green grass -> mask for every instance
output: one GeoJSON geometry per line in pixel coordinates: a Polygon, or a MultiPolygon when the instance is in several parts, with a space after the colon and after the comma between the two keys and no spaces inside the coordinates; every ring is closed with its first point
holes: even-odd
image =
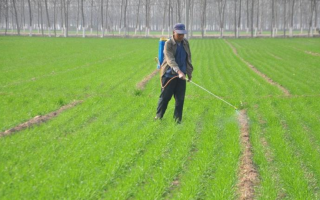
{"type": "Polygon", "coordinates": [[[280,39],[269,39],[247,40],[229,40],[237,49],[240,55],[241,56],[252,64],[260,71],[270,77],[275,81],[279,83],[289,90],[292,94],[306,95],[319,94],[320,83],[318,79],[318,73],[319,69],[318,64],[319,60],[319,56],[315,56],[305,53],[305,51],[312,51],[316,52],[319,51],[320,39],[308,39],[290,39],[286,40],[280,39]]]}
{"type": "MultiPolygon", "coordinates": [[[[0,37],[0,128],[2,132],[38,115],[46,114],[76,100],[84,100],[81,104],[67,110],[51,120],[0,139],[0,199],[7,199],[221,199],[238,199],[237,185],[239,180],[238,173],[241,153],[240,132],[236,113],[233,108],[218,100],[194,85],[188,83],[182,124],[176,124],[173,119],[174,100],[171,100],[163,121],[153,121],[160,90],[158,75],[151,80],[143,91],[137,90],[136,84],[156,68],[153,58],[157,55],[158,39],[82,38],[52,38],[0,37]]],[[[255,188],[256,199],[319,199],[320,162],[319,89],[319,56],[312,56],[304,51],[320,52],[320,39],[261,39],[227,40],[237,48],[239,55],[275,81],[287,88],[292,95],[285,97],[282,91],[253,72],[232,50],[224,40],[192,39],[190,42],[194,67],[193,81],[237,106],[247,110],[248,114],[254,163],[259,174],[259,182],[255,188]]]]}
{"type": "Polygon", "coordinates": [[[248,110],[251,121],[252,139],[254,150],[254,159],[260,171],[260,186],[256,190],[259,199],[273,199],[277,198],[300,199],[319,199],[319,194],[318,185],[320,180],[318,167],[319,151],[319,109],[316,105],[319,100],[319,94],[320,82],[316,79],[319,75],[319,68],[317,67],[320,57],[310,55],[304,52],[309,51],[315,52],[319,51],[320,40],[304,39],[259,39],[257,40],[229,40],[237,49],[240,55],[262,72],[289,90],[292,96],[291,98],[280,96],[272,96],[268,98],[259,98],[249,106],[248,110]]]}

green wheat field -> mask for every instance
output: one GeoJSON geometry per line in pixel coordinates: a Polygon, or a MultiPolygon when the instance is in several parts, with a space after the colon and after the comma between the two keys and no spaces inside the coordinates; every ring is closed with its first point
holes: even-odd
{"type": "MultiPolygon", "coordinates": [[[[0,133],[38,116],[45,115],[73,102],[80,101],[77,105],[62,112],[57,116],[45,122],[0,138],[0,199],[190,199],[239,199],[239,180],[240,160],[243,150],[240,139],[241,130],[238,119],[239,112],[192,84],[188,82],[182,124],[176,124],[173,119],[174,99],[170,102],[163,121],[153,121],[160,92],[159,74],[152,78],[143,90],[139,90],[136,85],[157,68],[154,59],[158,52],[158,39],[88,38],[73,38],[7,37],[1,36],[0,44],[0,133]]],[[[190,39],[194,68],[193,81],[239,108],[247,111],[254,164],[258,174],[258,181],[254,187],[255,199],[320,199],[320,38],[270,39],[261,39],[190,39]],[[290,92],[289,96],[252,70],[242,59],[290,92]],[[238,56],[233,50],[228,43],[236,48],[238,56]]]]}

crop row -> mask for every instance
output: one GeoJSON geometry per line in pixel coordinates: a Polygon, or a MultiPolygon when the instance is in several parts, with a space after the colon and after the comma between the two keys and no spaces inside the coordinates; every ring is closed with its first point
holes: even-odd
{"type": "MultiPolygon", "coordinates": [[[[156,68],[153,58],[157,51],[157,40],[149,39],[40,38],[0,37],[1,48],[9,48],[0,56],[1,84],[0,88],[1,104],[0,126],[3,131],[40,114],[46,114],[76,99],[84,101],[47,122],[0,139],[0,171],[1,177],[0,197],[4,199],[20,198],[41,199],[45,198],[100,199],[234,199],[239,197],[239,182],[240,158],[243,151],[240,142],[240,131],[237,112],[231,107],[192,84],[188,83],[182,124],[175,124],[172,117],[174,104],[172,99],[162,122],[153,120],[160,90],[159,76],[150,80],[143,91],[138,91],[135,85],[156,68]]],[[[254,165],[259,175],[259,182],[254,186],[256,199],[294,198],[319,199],[318,185],[320,178],[319,154],[320,136],[318,99],[319,71],[315,65],[320,59],[304,51],[320,52],[317,39],[270,40],[266,39],[246,40],[227,40],[237,48],[241,57],[274,80],[290,90],[292,96],[284,97],[282,91],[255,73],[238,57],[224,40],[190,40],[194,68],[193,81],[238,107],[247,110],[254,165]]]]}

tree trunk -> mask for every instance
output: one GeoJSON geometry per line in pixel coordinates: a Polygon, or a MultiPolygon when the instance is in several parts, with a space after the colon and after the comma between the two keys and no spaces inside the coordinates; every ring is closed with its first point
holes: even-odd
{"type": "Polygon", "coordinates": [[[257,3],[257,18],[255,30],[255,38],[257,35],[257,31],[259,30],[260,24],[260,0],[258,0],[257,3]]]}
{"type": "Polygon", "coordinates": [[[39,0],[38,2],[38,6],[37,13],[38,11],[37,16],[38,16],[37,19],[37,23],[38,35],[40,32],[40,11],[39,0]]]}
{"type": "Polygon", "coordinates": [[[237,39],[239,36],[239,31],[241,23],[241,10],[242,0],[240,0],[239,5],[240,3],[239,8],[239,17],[238,22],[237,35],[237,39]]]}
{"type": "Polygon", "coordinates": [[[264,25],[266,22],[267,16],[266,18],[265,13],[268,13],[266,8],[266,2],[265,4],[264,0],[260,0],[259,15],[259,34],[262,34],[263,32],[263,28],[266,29],[264,25]]]}
{"type": "Polygon", "coordinates": [[[54,0],[54,13],[53,11],[54,15],[54,19],[53,24],[54,32],[55,38],[56,36],[56,1],[58,0],[54,0]]]}
{"type": "MultiPolygon", "coordinates": [[[[22,6],[21,21],[21,25],[23,29],[23,32],[25,32],[25,2],[26,1],[22,0],[22,6]]],[[[0,23],[1,21],[1,11],[0,12],[0,23]]],[[[0,8],[1,9],[1,5],[0,8]]]]}
{"type": "Polygon", "coordinates": [[[63,2],[64,4],[64,0],[61,0],[61,6],[60,4],[61,10],[60,11],[61,17],[60,21],[61,19],[61,24],[62,34],[64,35],[65,30],[64,21],[64,17],[63,13],[65,12],[63,12],[64,6],[63,2]]]}
{"type": "Polygon", "coordinates": [[[42,36],[44,36],[43,23],[42,7],[41,1],[39,1],[38,6],[39,4],[40,11],[40,15],[41,29],[42,36]]]}
{"type": "Polygon", "coordinates": [[[79,0],[77,0],[77,9],[76,24],[76,35],[78,35],[79,23],[79,19],[80,5],[79,0]]]}
{"type": "MultiPolygon", "coordinates": [[[[97,17],[96,20],[96,35],[98,38],[99,34],[98,32],[99,30],[99,16],[98,11],[99,13],[99,8],[97,8],[96,11],[97,15],[95,16],[97,17]]],[[[98,4],[97,5],[98,7],[98,4]]]]}
{"type": "Polygon", "coordinates": [[[49,35],[50,38],[51,36],[51,30],[50,21],[48,9],[47,0],[45,0],[46,13],[47,17],[47,23],[49,35]]]}
{"type": "Polygon", "coordinates": [[[106,31],[108,34],[108,14],[109,0],[107,0],[106,5],[106,13],[105,26],[106,31]]]}
{"type": "Polygon", "coordinates": [[[235,33],[234,32],[236,39],[237,37],[237,0],[235,0],[234,3],[234,31],[235,33]]]}
{"type": "Polygon", "coordinates": [[[310,9],[311,7],[311,14],[309,22],[309,26],[308,35],[309,37],[313,37],[313,29],[312,24],[313,24],[312,22],[313,18],[313,14],[315,10],[315,0],[311,0],[310,4],[311,3],[310,9]]]}
{"type": "Polygon", "coordinates": [[[69,0],[65,0],[64,7],[65,22],[65,30],[64,37],[68,37],[68,30],[69,26],[68,19],[69,3],[69,0]]]}
{"type": "Polygon", "coordinates": [[[175,23],[179,22],[178,21],[178,6],[177,5],[173,8],[175,8],[175,13],[174,11],[175,15],[175,23]]]}
{"type": "Polygon", "coordinates": [[[300,27],[301,33],[300,31],[301,35],[303,31],[302,20],[302,0],[300,0],[300,7],[299,5],[300,9],[300,27]]]}
{"type": "Polygon", "coordinates": [[[191,7],[191,11],[190,20],[191,18],[190,23],[190,37],[194,36],[193,35],[193,20],[194,16],[193,18],[194,14],[194,0],[189,0],[192,2],[191,7]]]}
{"type": "MultiPolygon", "coordinates": [[[[171,27],[170,27],[172,31],[172,28],[174,24],[174,19],[173,21],[174,17],[173,18],[174,11],[174,7],[173,9],[174,4],[172,1],[171,6],[171,20],[170,24],[171,22],[171,27]]],[[[171,32],[171,34],[172,34],[172,33],[171,32]]]]}
{"type": "Polygon", "coordinates": [[[189,37],[190,25],[190,20],[189,22],[190,18],[190,0],[185,0],[185,21],[187,33],[186,38],[187,39],[191,38],[189,37]]]}
{"type": "MultiPolygon", "coordinates": [[[[8,18],[9,16],[8,21],[12,20],[11,21],[11,33],[14,33],[14,22],[15,24],[14,19],[15,19],[14,12],[12,7],[12,5],[10,9],[10,5],[12,4],[9,4],[9,13],[8,18]],[[10,19],[10,15],[11,13],[11,17],[10,19]]],[[[9,23],[9,28],[10,26],[10,21],[9,23]]]]}
{"type": "MultiPolygon", "coordinates": [[[[279,18],[280,13],[280,9],[279,9],[279,13],[277,12],[278,10],[275,10],[275,29],[274,33],[275,31],[275,37],[278,33],[278,27],[280,23],[279,24],[280,18],[279,20],[280,16],[279,18]]],[[[280,1],[276,1],[277,5],[278,4],[275,8],[276,9],[276,8],[280,8],[280,6],[281,8],[280,1]]]]}
{"type": "Polygon", "coordinates": [[[32,17],[31,8],[31,4],[30,0],[28,0],[29,12],[29,35],[31,38],[32,34],[32,17]]]}
{"type": "Polygon", "coordinates": [[[252,0],[251,16],[251,37],[254,37],[254,0],[252,0]]]}
{"type": "Polygon", "coordinates": [[[6,10],[5,17],[5,35],[7,35],[8,25],[8,21],[9,9],[8,0],[6,0],[6,5],[5,6],[6,10]]]}
{"type": "Polygon", "coordinates": [[[289,33],[290,31],[290,37],[294,36],[293,35],[293,24],[294,14],[294,10],[295,0],[292,0],[292,4],[291,15],[290,30],[289,33]]]}
{"type": "Polygon", "coordinates": [[[103,0],[101,0],[101,7],[100,5],[101,9],[101,36],[103,39],[104,35],[104,28],[103,17],[104,19],[103,12],[103,0]]]}
{"type": "Polygon", "coordinates": [[[0,30],[1,28],[2,17],[1,19],[2,16],[2,1],[0,1],[0,30]]]}
{"type": "MultiPolygon", "coordinates": [[[[167,0],[165,2],[165,3],[163,11],[163,18],[162,23],[163,21],[162,26],[162,35],[164,35],[165,25],[165,21],[167,21],[163,19],[166,19],[167,3],[167,0]]],[[[140,0],[139,0],[139,4],[140,4],[140,0]]]]}
{"type": "Polygon", "coordinates": [[[177,11],[178,16],[178,20],[177,20],[180,24],[181,22],[181,0],[177,0],[177,5],[178,13],[177,11]]]}
{"type": "Polygon", "coordinates": [[[121,0],[120,9],[120,14],[119,29],[119,35],[121,35],[122,21],[122,20],[123,12],[122,14],[123,10],[122,8],[123,6],[123,1],[125,0],[121,0]]]}
{"type": "Polygon", "coordinates": [[[286,7],[287,1],[288,0],[284,0],[284,10],[283,21],[284,25],[283,23],[284,33],[284,38],[286,35],[286,22],[287,24],[286,19],[286,9],[287,5],[286,7]]]}
{"type": "Polygon", "coordinates": [[[275,8],[274,3],[275,5],[275,0],[272,0],[272,5],[271,3],[272,7],[271,9],[272,11],[272,16],[271,20],[272,18],[271,23],[271,37],[273,38],[275,36],[274,31],[275,27],[274,29],[275,23],[275,9],[274,11],[275,8]]]}
{"type": "Polygon", "coordinates": [[[247,18],[246,31],[248,34],[249,30],[249,0],[247,0],[247,18]]]}
{"type": "Polygon", "coordinates": [[[90,34],[92,34],[93,28],[93,0],[91,2],[91,11],[90,24],[90,34]]]}
{"type": "MultiPolygon", "coordinates": [[[[139,16],[140,8],[141,0],[139,0],[137,11],[136,18],[135,34],[136,36],[137,30],[138,28],[140,23],[139,22],[139,16]]],[[[163,21],[165,21],[164,19],[163,21]]]]}
{"type": "Polygon", "coordinates": [[[317,10],[318,6],[317,2],[319,1],[315,0],[314,3],[314,7],[315,17],[314,24],[314,28],[316,31],[318,20],[318,8],[317,10]]]}
{"type": "Polygon", "coordinates": [[[145,11],[146,15],[145,28],[146,33],[145,31],[145,35],[146,37],[149,36],[149,27],[150,29],[149,24],[150,9],[150,0],[146,0],[146,13],[145,11]]]}
{"type": "Polygon", "coordinates": [[[220,30],[220,38],[224,37],[223,36],[224,28],[224,15],[226,3],[226,0],[218,0],[218,8],[219,14],[220,30]]]}
{"type": "Polygon", "coordinates": [[[128,0],[125,0],[124,11],[124,33],[126,37],[128,33],[127,27],[128,29],[127,25],[128,27],[127,22],[127,6],[128,0]]]}
{"type": "Polygon", "coordinates": [[[168,16],[168,38],[170,35],[170,28],[171,22],[170,24],[171,20],[171,8],[172,10],[171,5],[171,0],[169,0],[169,4],[168,7],[169,5],[168,9],[169,7],[168,11],[169,9],[168,16]]]}
{"type": "Polygon", "coordinates": [[[15,1],[17,0],[12,0],[14,10],[16,22],[18,35],[20,35],[20,30],[18,17],[15,1]]]}
{"type": "Polygon", "coordinates": [[[204,0],[203,3],[202,13],[201,22],[201,34],[202,38],[204,37],[204,33],[206,24],[206,12],[207,0],[204,0]]]}
{"type": "Polygon", "coordinates": [[[85,23],[84,14],[84,10],[83,1],[85,0],[81,0],[81,8],[82,22],[82,33],[83,31],[82,35],[83,39],[85,36],[85,23]]]}

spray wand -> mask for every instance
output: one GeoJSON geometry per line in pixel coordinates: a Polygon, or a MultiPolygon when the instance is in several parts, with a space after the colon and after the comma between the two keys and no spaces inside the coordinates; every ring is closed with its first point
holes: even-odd
{"type": "MultiPolygon", "coordinates": [[[[224,102],[235,109],[236,110],[237,110],[239,109],[230,103],[226,101],[220,97],[214,94],[208,90],[201,86],[190,80],[187,81],[193,84],[207,92],[212,95],[216,98],[224,102]]],[[[163,90],[171,81],[172,80],[176,78],[180,78],[179,76],[176,76],[172,77],[163,87],[162,83],[161,78],[160,76],[160,83],[163,90]]],[[[156,63],[157,61],[158,66],[160,66],[160,62],[158,58],[156,56],[155,58],[156,63]]]]}
{"type": "Polygon", "coordinates": [[[224,102],[235,109],[236,110],[238,110],[238,108],[228,102],[224,100],[220,97],[214,94],[206,89],[190,80],[188,82],[192,83],[198,87],[202,89],[215,97],[220,100],[224,102]]]}

